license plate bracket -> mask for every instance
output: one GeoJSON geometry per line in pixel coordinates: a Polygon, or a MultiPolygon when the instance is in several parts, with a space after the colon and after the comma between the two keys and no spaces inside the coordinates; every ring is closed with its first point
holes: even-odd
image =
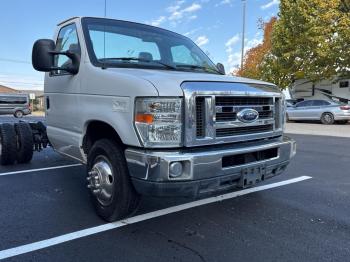
{"type": "Polygon", "coordinates": [[[238,186],[242,188],[251,187],[260,182],[264,180],[265,176],[265,172],[266,170],[265,166],[255,166],[253,167],[243,168],[241,172],[241,177],[239,181],[238,186]]]}

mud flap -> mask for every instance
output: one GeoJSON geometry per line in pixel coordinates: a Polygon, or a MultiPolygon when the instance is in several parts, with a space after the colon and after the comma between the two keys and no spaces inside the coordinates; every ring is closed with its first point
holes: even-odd
{"type": "Polygon", "coordinates": [[[251,187],[260,182],[264,180],[265,178],[266,169],[265,165],[260,165],[262,166],[257,166],[245,168],[242,169],[241,173],[241,177],[238,183],[238,187],[242,188],[251,187]]]}

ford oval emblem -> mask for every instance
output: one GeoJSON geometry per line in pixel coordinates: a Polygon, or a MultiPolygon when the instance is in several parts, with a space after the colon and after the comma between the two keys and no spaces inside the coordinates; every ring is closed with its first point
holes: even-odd
{"type": "Polygon", "coordinates": [[[259,117],[259,112],[253,109],[243,109],[237,113],[237,117],[241,122],[248,123],[252,123],[256,121],[259,117]]]}

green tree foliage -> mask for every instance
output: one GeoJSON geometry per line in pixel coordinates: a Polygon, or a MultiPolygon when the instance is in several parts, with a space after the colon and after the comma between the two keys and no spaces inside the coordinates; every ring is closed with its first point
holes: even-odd
{"type": "MultiPolygon", "coordinates": [[[[296,78],[307,78],[314,82],[337,75],[350,75],[350,23],[349,0],[281,0],[279,18],[273,27],[272,34],[272,43],[271,50],[267,52],[259,67],[260,71],[258,78],[275,83],[283,88],[288,87],[296,78]]],[[[244,75],[243,71],[240,75],[244,75]]]]}

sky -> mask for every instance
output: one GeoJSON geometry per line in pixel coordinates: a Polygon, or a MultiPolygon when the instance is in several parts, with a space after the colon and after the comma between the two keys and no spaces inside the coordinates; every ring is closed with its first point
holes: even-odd
{"type": "MultiPolygon", "coordinates": [[[[149,24],[167,29],[185,35],[197,43],[209,56],[216,63],[220,62],[224,64],[227,72],[231,71],[239,66],[241,57],[242,25],[242,0],[118,0],[107,0],[107,17],[117,19],[132,21],[149,24]]],[[[37,72],[31,67],[31,52],[33,43],[39,38],[52,38],[56,25],[61,21],[74,16],[104,16],[104,0],[62,0],[58,1],[36,0],[0,0],[0,84],[19,89],[43,89],[43,73],[37,72]]],[[[246,50],[262,42],[262,32],[258,27],[259,18],[267,21],[272,16],[277,15],[279,6],[279,0],[246,0],[246,27],[245,42],[246,50]]]]}

